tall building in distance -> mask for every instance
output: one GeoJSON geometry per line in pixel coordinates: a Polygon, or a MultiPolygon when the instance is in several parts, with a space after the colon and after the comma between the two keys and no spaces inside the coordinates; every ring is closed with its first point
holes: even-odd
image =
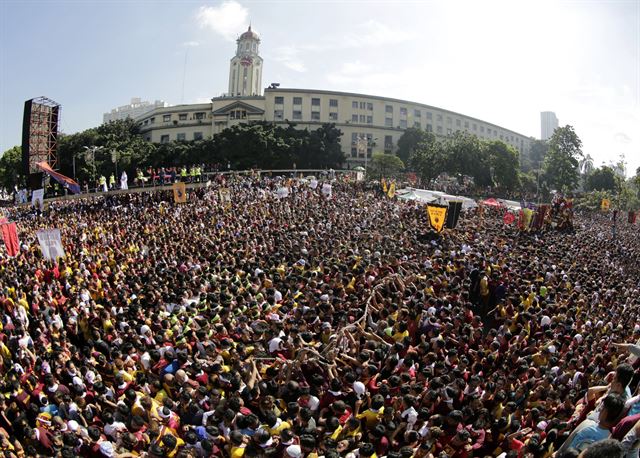
{"type": "Polygon", "coordinates": [[[241,35],[237,41],[237,48],[235,56],[230,60],[229,87],[229,91],[228,95],[234,97],[260,96],[262,92],[262,59],[259,55],[259,48],[260,40],[258,35],[251,30],[251,25],[248,30],[241,35]]]}
{"type": "Polygon", "coordinates": [[[121,106],[117,108],[112,109],[111,112],[103,114],[103,123],[107,123],[111,121],[119,120],[123,120],[127,118],[131,118],[133,119],[143,115],[148,112],[156,108],[163,108],[169,106],[163,100],[157,100],[153,103],[146,101],[141,101],[141,99],[136,97],[137,98],[132,98],[130,104],[121,106]]]}
{"type": "Polygon", "coordinates": [[[541,113],[541,140],[545,141],[552,137],[555,130],[559,125],[558,119],[553,111],[546,111],[541,113]]]}

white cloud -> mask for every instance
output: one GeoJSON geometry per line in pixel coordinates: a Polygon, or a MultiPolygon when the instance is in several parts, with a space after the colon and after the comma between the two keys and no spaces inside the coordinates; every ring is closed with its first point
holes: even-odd
{"type": "Polygon", "coordinates": [[[228,0],[223,2],[218,6],[201,6],[196,16],[196,20],[202,28],[207,28],[220,35],[225,39],[233,42],[247,25],[248,9],[234,0],[228,0]]]}
{"type": "Polygon", "coordinates": [[[407,41],[411,39],[411,35],[405,31],[400,29],[394,28],[375,20],[370,20],[357,26],[355,32],[347,34],[344,38],[342,45],[344,47],[362,47],[381,46],[393,44],[398,44],[407,41]]]}
{"type": "Polygon", "coordinates": [[[626,144],[632,143],[632,139],[628,135],[623,132],[619,132],[615,134],[614,138],[616,142],[626,144]]]}
{"type": "Polygon", "coordinates": [[[195,47],[199,46],[200,43],[196,41],[186,41],[188,42],[184,42],[181,44],[185,47],[195,47]]]}
{"type": "Polygon", "coordinates": [[[287,68],[293,71],[301,73],[308,71],[304,63],[300,57],[301,48],[294,46],[288,46],[283,46],[275,49],[274,60],[283,64],[287,68]]]}

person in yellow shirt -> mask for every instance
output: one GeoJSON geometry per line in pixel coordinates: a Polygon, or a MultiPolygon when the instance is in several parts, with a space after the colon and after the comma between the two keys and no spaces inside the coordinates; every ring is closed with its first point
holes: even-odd
{"type": "MultiPolygon", "coordinates": [[[[356,413],[356,418],[360,420],[364,419],[367,430],[372,430],[379,423],[382,418],[384,414],[384,398],[380,395],[375,395],[372,400],[370,407],[361,413],[356,413]]],[[[357,404],[357,408],[359,407],[357,404]]]]}

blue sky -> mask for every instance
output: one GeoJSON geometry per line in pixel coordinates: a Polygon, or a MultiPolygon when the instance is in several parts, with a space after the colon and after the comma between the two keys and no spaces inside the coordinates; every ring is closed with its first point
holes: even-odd
{"type": "Polygon", "coordinates": [[[162,99],[171,104],[203,101],[227,91],[228,63],[235,50],[235,38],[251,23],[262,39],[261,53],[265,60],[263,86],[278,81],[282,86],[346,91],[408,99],[464,113],[531,136],[540,137],[539,111],[555,111],[562,125],[572,124],[584,143],[583,150],[594,157],[596,165],[616,160],[623,153],[631,172],[640,166],[640,0],[600,1],[414,1],[410,2],[318,1],[154,1],[146,0],[0,1],[0,152],[20,143],[23,102],[42,94],[62,104],[62,131],[71,133],[100,124],[103,113],[138,96],[146,100],[162,99]],[[184,100],[182,90],[185,53],[187,58],[184,100]]]}

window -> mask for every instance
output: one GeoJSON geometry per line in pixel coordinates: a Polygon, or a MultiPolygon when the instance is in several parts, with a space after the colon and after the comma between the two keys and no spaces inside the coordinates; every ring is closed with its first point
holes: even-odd
{"type": "Polygon", "coordinates": [[[451,117],[447,117],[447,123],[448,125],[452,125],[452,119],[451,117]]]}
{"type": "Polygon", "coordinates": [[[276,105],[282,105],[284,102],[284,97],[280,96],[276,96],[274,102],[276,105]]]}
{"type": "Polygon", "coordinates": [[[481,125],[480,128],[480,132],[483,133],[484,133],[484,126],[481,125]]]}
{"type": "Polygon", "coordinates": [[[338,100],[336,99],[330,99],[329,102],[329,106],[332,107],[338,107],[338,100]]]}
{"type": "Polygon", "coordinates": [[[301,120],[302,118],[302,111],[298,110],[294,110],[293,112],[293,116],[292,116],[294,120],[301,120]]]}
{"type": "Polygon", "coordinates": [[[400,115],[403,116],[407,116],[407,108],[405,107],[401,107],[400,110],[400,115]]]}
{"type": "Polygon", "coordinates": [[[431,112],[427,112],[427,119],[431,120],[432,118],[432,114],[431,112]]]}
{"type": "Polygon", "coordinates": [[[437,126],[437,132],[438,134],[442,134],[443,129],[442,126],[437,126]]]}
{"type": "Polygon", "coordinates": [[[366,124],[372,124],[373,122],[373,116],[368,115],[366,118],[367,118],[366,122],[368,123],[366,124]]]}
{"type": "Polygon", "coordinates": [[[160,143],[169,143],[170,139],[169,135],[161,135],[160,139],[160,143]]]}
{"type": "Polygon", "coordinates": [[[469,128],[469,124],[468,121],[465,121],[464,124],[464,128],[467,129],[469,128]]]}
{"type": "Polygon", "coordinates": [[[282,110],[274,110],[274,120],[279,121],[283,120],[284,116],[284,111],[282,110]]]}
{"type": "Polygon", "coordinates": [[[171,120],[171,115],[169,114],[165,115],[163,115],[163,122],[170,122],[171,120]]]}
{"type": "Polygon", "coordinates": [[[367,103],[367,110],[369,111],[373,111],[373,103],[367,103]]]}
{"type": "Polygon", "coordinates": [[[493,136],[496,137],[497,137],[497,130],[494,129],[493,132],[493,136]]]}
{"type": "Polygon", "coordinates": [[[320,98],[312,98],[312,102],[311,105],[314,106],[320,106],[320,98]]]}
{"type": "Polygon", "coordinates": [[[302,103],[302,97],[294,97],[293,100],[293,105],[301,105],[302,103]]]}
{"type": "Polygon", "coordinates": [[[338,113],[336,112],[330,112],[329,115],[329,120],[333,121],[337,121],[338,119],[338,113]]]}
{"type": "Polygon", "coordinates": [[[443,116],[441,114],[437,114],[436,116],[436,120],[439,122],[442,122],[443,120],[443,116]]]}
{"type": "Polygon", "coordinates": [[[460,119],[456,119],[456,125],[457,127],[461,127],[461,121],[460,119]]]}
{"type": "Polygon", "coordinates": [[[179,114],[179,120],[182,121],[186,121],[187,119],[187,114],[185,113],[181,114],[179,114]]]}
{"type": "Polygon", "coordinates": [[[400,128],[405,129],[407,128],[407,120],[405,119],[401,119],[400,122],[400,128]]]}
{"type": "Polygon", "coordinates": [[[360,102],[359,107],[362,110],[366,109],[366,102],[360,102]]]}
{"type": "Polygon", "coordinates": [[[356,147],[352,147],[351,150],[351,156],[352,158],[356,158],[357,156],[357,149],[356,147]]]}
{"type": "Polygon", "coordinates": [[[421,128],[421,124],[420,121],[415,121],[413,127],[420,129],[421,128]]]}
{"type": "Polygon", "coordinates": [[[500,140],[503,140],[503,136],[502,133],[500,136],[500,140]]]}
{"type": "Polygon", "coordinates": [[[366,115],[360,115],[359,118],[359,122],[364,124],[366,121],[366,115]]]}
{"type": "Polygon", "coordinates": [[[427,132],[431,132],[433,131],[432,126],[431,124],[427,124],[426,126],[426,130],[427,132]]]}
{"type": "Polygon", "coordinates": [[[472,124],[472,129],[473,131],[477,131],[477,124],[475,123],[472,124]]]}
{"type": "Polygon", "coordinates": [[[386,135],[385,138],[384,146],[385,152],[390,152],[393,148],[393,140],[391,135],[386,135]]]}
{"type": "Polygon", "coordinates": [[[447,135],[451,135],[452,134],[452,130],[451,128],[447,128],[447,135]]]}
{"type": "Polygon", "coordinates": [[[421,111],[417,109],[415,109],[414,112],[414,117],[421,117],[421,111]]]}
{"type": "Polygon", "coordinates": [[[358,140],[358,133],[354,132],[352,132],[351,137],[351,141],[352,145],[356,145],[358,140]]]}
{"type": "Polygon", "coordinates": [[[205,119],[206,114],[203,112],[198,112],[196,113],[195,114],[195,119],[200,120],[205,119]]]}
{"type": "Polygon", "coordinates": [[[385,127],[393,127],[393,118],[385,118],[385,127]]]}
{"type": "Polygon", "coordinates": [[[318,121],[320,120],[320,112],[316,111],[312,111],[311,114],[311,120],[318,121]]]}
{"type": "Polygon", "coordinates": [[[358,102],[356,101],[352,101],[352,109],[358,109],[358,102]]]}
{"type": "Polygon", "coordinates": [[[177,136],[177,141],[185,141],[186,139],[186,134],[184,133],[178,133],[177,136]]]}
{"type": "Polygon", "coordinates": [[[145,120],[143,124],[146,125],[148,125],[149,120],[145,120]]]}
{"type": "Polygon", "coordinates": [[[202,140],[203,138],[203,133],[201,132],[194,132],[193,137],[194,140],[202,140]]]}
{"type": "Polygon", "coordinates": [[[386,113],[393,113],[393,106],[389,105],[386,105],[385,110],[386,113]]]}
{"type": "Polygon", "coordinates": [[[357,123],[358,121],[358,115],[356,114],[352,114],[352,122],[357,123]]]}

